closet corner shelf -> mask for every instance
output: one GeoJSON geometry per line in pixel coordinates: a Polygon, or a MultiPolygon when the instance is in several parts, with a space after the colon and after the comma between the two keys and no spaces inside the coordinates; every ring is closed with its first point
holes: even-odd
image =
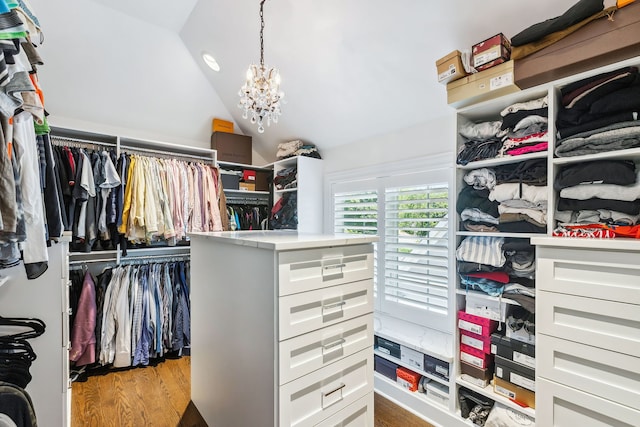
{"type": "Polygon", "coordinates": [[[466,381],[460,377],[456,378],[456,383],[459,385],[483,395],[510,408],[535,419],[535,409],[528,407],[524,407],[507,398],[495,393],[493,390],[493,385],[491,384],[484,388],[477,386],[466,381]]]}
{"type": "Polygon", "coordinates": [[[224,166],[229,167],[242,168],[256,170],[270,170],[270,168],[263,166],[250,165],[246,164],[231,162],[218,160],[217,162],[218,166],[224,166]]]}
{"type": "Polygon", "coordinates": [[[618,150],[605,152],[594,154],[578,156],[560,157],[554,157],[552,161],[554,164],[559,165],[577,163],[589,161],[612,159],[623,160],[637,160],[640,156],[640,148],[629,148],[631,149],[618,150]]]}
{"type": "Polygon", "coordinates": [[[477,232],[461,231],[457,231],[456,234],[458,236],[464,236],[493,237],[524,238],[545,237],[548,235],[545,233],[523,233],[489,232],[477,232]]]}
{"type": "Polygon", "coordinates": [[[290,189],[274,190],[275,193],[281,193],[294,192],[298,190],[298,188],[288,188],[290,189]]]}
{"type": "Polygon", "coordinates": [[[476,291],[472,291],[458,288],[456,290],[456,294],[464,296],[468,296],[470,295],[478,298],[485,299],[489,301],[502,302],[507,304],[516,305],[521,305],[516,301],[505,297],[499,298],[501,297],[492,296],[482,292],[476,291]]]}
{"type": "Polygon", "coordinates": [[[438,377],[410,365],[397,358],[384,353],[374,349],[374,354],[385,359],[390,361],[396,364],[407,368],[431,380],[439,383],[448,387],[449,387],[449,381],[438,377]]]}
{"type": "Polygon", "coordinates": [[[542,151],[544,152],[539,152],[514,156],[509,156],[482,160],[470,162],[465,165],[461,165],[457,164],[456,167],[462,170],[471,170],[480,168],[497,166],[507,164],[515,163],[527,160],[536,159],[545,159],[548,155],[548,151],[542,151]]]}

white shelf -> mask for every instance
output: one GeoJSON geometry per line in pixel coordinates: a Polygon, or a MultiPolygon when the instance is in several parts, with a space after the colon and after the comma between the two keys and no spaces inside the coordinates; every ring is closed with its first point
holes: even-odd
{"type": "Polygon", "coordinates": [[[461,231],[457,231],[456,234],[458,236],[476,236],[499,237],[527,238],[542,237],[548,236],[546,233],[516,233],[494,232],[479,232],[461,231]]]}
{"type": "Polygon", "coordinates": [[[491,301],[500,302],[519,306],[520,304],[516,301],[505,297],[501,298],[489,295],[479,291],[469,291],[464,289],[456,288],[456,294],[461,295],[465,297],[469,295],[479,298],[484,299],[491,301]]]}
{"type": "Polygon", "coordinates": [[[585,162],[589,161],[613,159],[620,160],[638,160],[640,157],[640,148],[633,148],[629,149],[611,151],[594,154],[577,156],[561,157],[554,157],[552,161],[556,165],[560,165],[585,162]]]}
{"type": "Polygon", "coordinates": [[[269,167],[252,165],[225,161],[220,161],[220,160],[216,162],[220,166],[233,167],[249,169],[258,170],[264,170],[266,171],[271,169],[269,167]]]}
{"type": "Polygon", "coordinates": [[[471,390],[483,395],[512,409],[522,413],[532,418],[535,418],[535,409],[528,407],[524,407],[507,398],[495,393],[491,384],[484,388],[475,385],[471,383],[467,382],[461,378],[457,378],[456,381],[457,384],[471,390]]]}
{"type": "Polygon", "coordinates": [[[501,165],[510,164],[532,159],[546,159],[548,156],[548,152],[546,151],[539,152],[533,153],[516,156],[508,156],[488,159],[471,162],[465,165],[461,165],[457,164],[456,167],[463,170],[471,170],[481,168],[497,166],[501,165]]]}
{"type": "Polygon", "coordinates": [[[423,376],[428,378],[433,381],[437,382],[448,387],[450,386],[449,380],[443,379],[427,372],[416,368],[402,361],[402,360],[382,352],[374,349],[374,354],[379,356],[385,359],[418,373],[423,376]]]}
{"type": "Polygon", "coordinates": [[[288,188],[290,189],[274,190],[275,193],[280,193],[295,192],[299,189],[297,188],[288,188]]]}
{"type": "Polygon", "coordinates": [[[242,190],[224,189],[225,194],[226,193],[234,194],[251,195],[268,195],[271,194],[267,191],[258,191],[242,190]]]}
{"type": "Polygon", "coordinates": [[[451,365],[454,359],[451,353],[453,347],[453,335],[390,317],[382,314],[376,313],[374,320],[374,331],[375,335],[379,336],[405,346],[443,361],[447,362],[451,365]]]}
{"type": "Polygon", "coordinates": [[[429,400],[426,396],[426,394],[417,391],[413,392],[407,390],[393,381],[389,378],[377,372],[374,372],[374,377],[378,378],[381,380],[385,381],[390,384],[402,391],[406,393],[422,400],[438,406],[440,408],[444,410],[448,410],[449,408],[435,401],[429,400]]]}

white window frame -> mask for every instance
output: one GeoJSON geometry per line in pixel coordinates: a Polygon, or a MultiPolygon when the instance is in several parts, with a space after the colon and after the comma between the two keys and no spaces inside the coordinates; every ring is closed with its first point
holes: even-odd
{"type": "MultiPolygon", "coordinates": [[[[382,296],[385,292],[376,292],[374,303],[376,313],[390,316],[429,328],[439,330],[450,334],[454,333],[454,322],[456,309],[455,282],[455,270],[454,265],[455,255],[454,208],[455,202],[453,180],[454,173],[450,155],[438,155],[409,161],[390,163],[382,166],[368,167],[350,171],[327,174],[325,180],[325,216],[325,231],[332,234],[334,230],[334,194],[338,192],[377,190],[378,196],[378,235],[383,243],[385,234],[384,219],[385,188],[438,183],[446,183],[449,192],[448,233],[449,246],[448,261],[448,308],[446,316],[426,313],[424,310],[395,307],[389,302],[384,302],[382,296]]],[[[378,280],[377,286],[379,291],[384,284],[385,270],[382,260],[378,259],[376,276],[378,280]]],[[[379,258],[384,256],[383,250],[378,246],[379,258]]]]}

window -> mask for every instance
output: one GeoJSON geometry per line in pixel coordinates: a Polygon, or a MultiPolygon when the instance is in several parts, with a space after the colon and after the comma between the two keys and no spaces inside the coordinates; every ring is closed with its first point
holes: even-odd
{"type": "Polygon", "coordinates": [[[332,186],[334,229],[335,233],[368,234],[377,234],[380,239],[375,248],[375,288],[376,310],[406,320],[431,328],[450,332],[452,309],[449,290],[450,252],[449,183],[452,173],[450,168],[361,180],[334,182],[332,186]]]}

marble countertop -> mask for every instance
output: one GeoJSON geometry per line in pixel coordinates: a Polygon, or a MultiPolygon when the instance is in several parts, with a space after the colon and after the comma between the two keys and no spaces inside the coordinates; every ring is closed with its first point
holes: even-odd
{"type": "Polygon", "coordinates": [[[289,231],[277,231],[239,231],[217,232],[197,232],[189,234],[192,239],[204,238],[213,240],[219,243],[240,245],[272,250],[290,250],[337,246],[341,246],[372,243],[378,241],[378,237],[374,235],[327,234],[315,234],[299,233],[293,230],[289,231]]]}

